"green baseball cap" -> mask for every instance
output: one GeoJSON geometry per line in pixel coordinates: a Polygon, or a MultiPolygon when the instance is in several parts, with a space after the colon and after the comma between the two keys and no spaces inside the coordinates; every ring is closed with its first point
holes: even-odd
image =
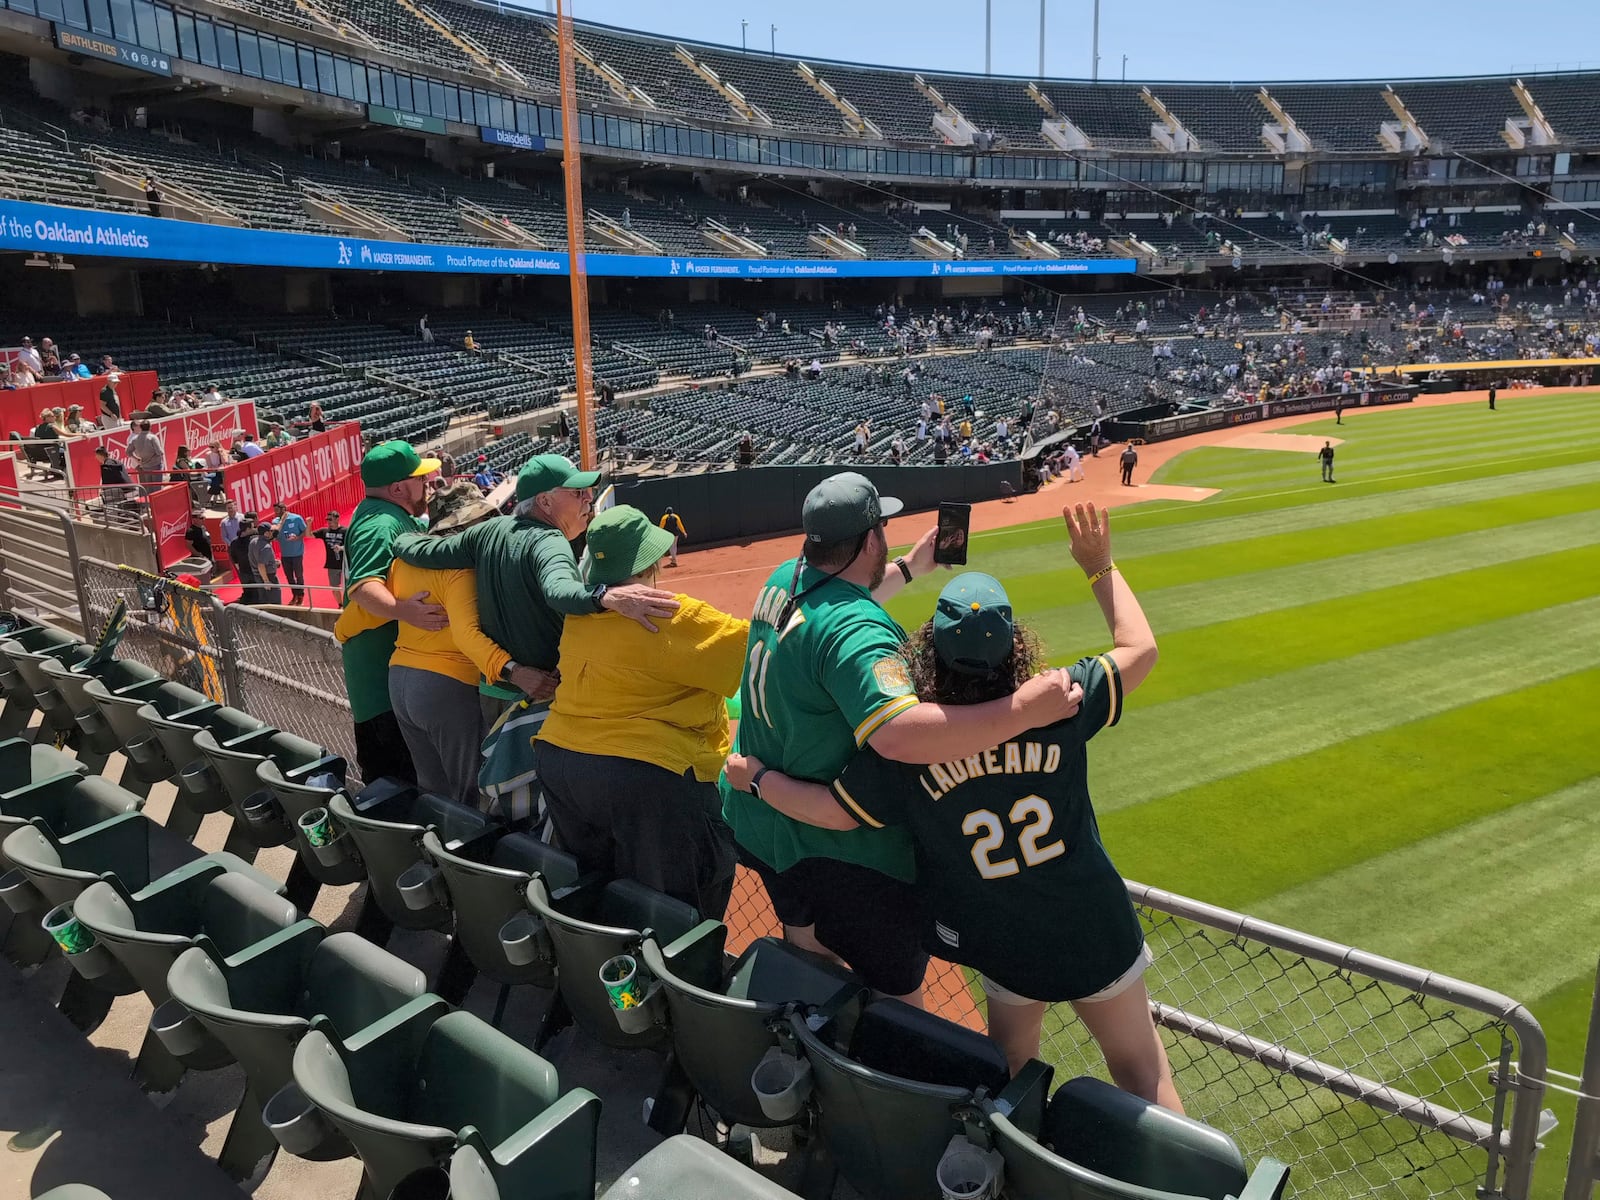
{"type": "Polygon", "coordinates": [[[1011,653],[1014,642],[1013,609],[1004,588],[996,579],[984,573],[966,572],[951,580],[940,592],[933,621],[934,646],[941,660],[953,670],[963,674],[984,675],[996,670],[1011,653]]]}
{"type": "Polygon", "coordinates": [[[589,584],[616,585],[641,572],[664,557],[673,548],[674,535],[652,523],[642,511],[630,505],[617,505],[596,516],[590,524],[587,532],[586,555],[592,562],[587,575],[589,584]]]}
{"type": "Polygon", "coordinates": [[[845,472],[824,479],[809,492],[803,504],[803,526],[807,541],[820,544],[841,542],[865,533],[887,518],[900,512],[903,507],[901,500],[890,497],[881,497],[872,481],[859,473],[845,472]]]}
{"type": "Polygon", "coordinates": [[[365,454],[360,467],[361,482],[368,487],[382,487],[415,477],[430,475],[440,470],[441,464],[438,458],[422,458],[411,444],[402,440],[391,440],[376,445],[365,454]]]}
{"type": "Polygon", "coordinates": [[[553,454],[535,456],[518,473],[515,496],[519,503],[556,488],[582,488],[594,486],[601,476],[597,471],[581,471],[565,457],[553,454]]]}

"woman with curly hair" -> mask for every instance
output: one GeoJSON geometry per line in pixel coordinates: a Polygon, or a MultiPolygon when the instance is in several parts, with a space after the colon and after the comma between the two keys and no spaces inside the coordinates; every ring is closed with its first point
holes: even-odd
{"type": "MultiPolygon", "coordinates": [[[[1014,1073],[1038,1053],[1046,1006],[1067,1001],[1097,1041],[1118,1087],[1181,1113],[1182,1107],[1142,980],[1151,957],[1123,882],[1101,843],[1087,784],[1087,743],[1121,717],[1124,696],[1145,680],[1158,658],[1155,637],[1134,595],[1112,561],[1108,514],[1089,504],[1063,510],[1074,558],[1085,572],[1110,629],[1114,646],[1069,668],[1085,697],[1076,717],[1020,736],[963,760],[924,766],[893,762],[862,750],[830,786],[789,778],[744,755],[728,757],[728,780],[793,819],[831,829],[907,824],[915,840],[930,952],[979,971],[988,998],[989,1027],[1014,1073]]],[[[913,633],[904,653],[918,697],[945,705],[976,704],[1009,695],[1036,673],[1043,661],[1037,639],[1013,619],[1009,598],[996,579],[973,571],[956,577],[941,592],[934,617],[913,633]]]]}

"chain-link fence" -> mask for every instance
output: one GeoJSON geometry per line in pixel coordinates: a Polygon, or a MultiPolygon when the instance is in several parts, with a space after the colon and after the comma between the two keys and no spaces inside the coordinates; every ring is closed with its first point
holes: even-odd
{"type": "Polygon", "coordinates": [[[229,608],[238,675],[238,706],[270,725],[326,747],[346,760],[351,785],[360,783],[350,705],[345,686],[340,648],[332,634],[300,622],[247,606],[236,605],[229,608]]]}

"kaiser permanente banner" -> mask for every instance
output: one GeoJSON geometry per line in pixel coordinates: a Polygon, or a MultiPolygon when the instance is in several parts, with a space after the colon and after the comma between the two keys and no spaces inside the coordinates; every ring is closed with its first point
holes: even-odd
{"type": "MultiPolygon", "coordinates": [[[[387,242],[359,238],[263,231],[15,201],[0,201],[0,249],[85,256],[278,267],[518,275],[567,275],[569,258],[565,252],[387,242]]],[[[764,279],[804,278],[1065,276],[1134,273],[1137,265],[1132,259],[1045,260],[789,260],[683,256],[669,257],[589,253],[585,268],[591,276],[764,279]]]]}

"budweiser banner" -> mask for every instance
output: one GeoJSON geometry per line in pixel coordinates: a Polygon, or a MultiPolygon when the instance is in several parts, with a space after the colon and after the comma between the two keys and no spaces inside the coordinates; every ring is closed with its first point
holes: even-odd
{"type": "Polygon", "coordinates": [[[191,516],[191,493],[187,484],[173,484],[151,492],[149,498],[149,511],[152,531],[156,542],[159,566],[164,570],[192,554],[186,538],[191,516]]]}
{"type": "MultiPolygon", "coordinates": [[[[254,402],[236,401],[231,403],[151,419],[152,431],[163,443],[164,471],[170,471],[178,446],[187,446],[195,455],[213,440],[223,442],[224,452],[235,431],[242,430],[254,435],[258,432],[254,402]]],[[[102,431],[72,439],[67,443],[68,481],[73,488],[97,488],[101,480],[94,450],[104,446],[112,456],[126,461],[131,473],[136,466],[128,457],[127,444],[135,429],[124,424],[113,430],[102,431]]]]}

